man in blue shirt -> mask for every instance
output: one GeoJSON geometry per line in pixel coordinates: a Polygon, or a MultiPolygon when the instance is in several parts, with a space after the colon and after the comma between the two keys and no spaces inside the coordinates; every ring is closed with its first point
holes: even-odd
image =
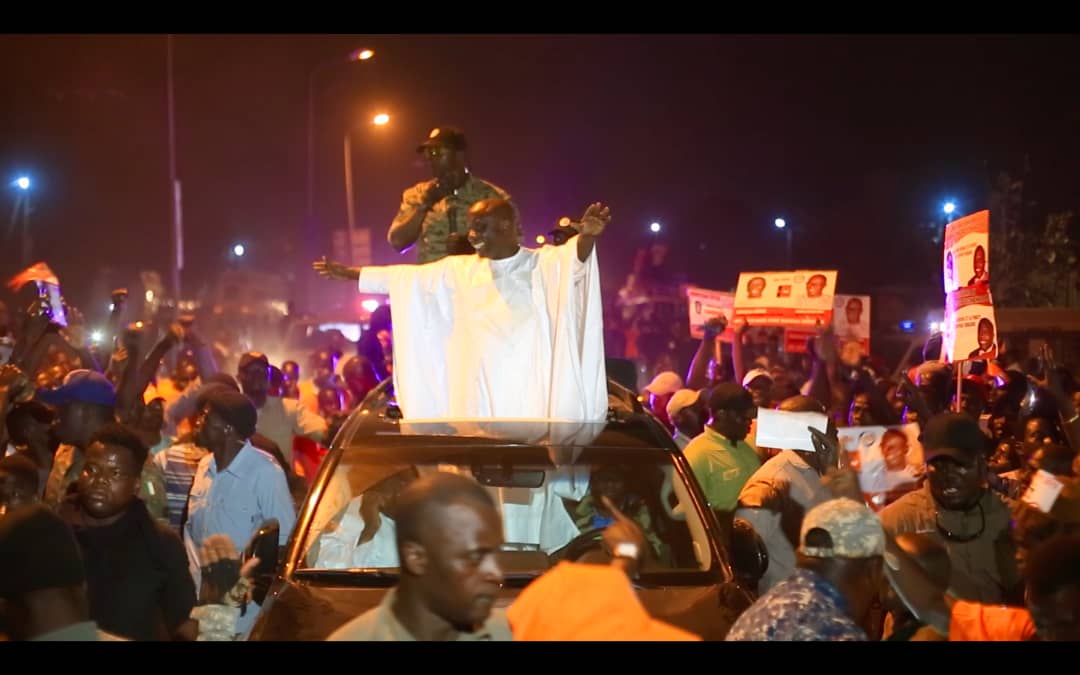
{"type": "Polygon", "coordinates": [[[730,641],[866,641],[868,637],[863,629],[870,609],[883,583],[884,530],[874,513],[864,504],[845,498],[827,501],[811,509],[806,515],[802,524],[796,571],[760,598],[740,616],[726,637],[730,641]]]}
{"type": "MultiPolygon", "coordinates": [[[[243,549],[265,520],[277,519],[280,527],[279,544],[286,544],[295,523],[295,511],[284,473],[272,456],[252,446],[249,439],[255,432],[257,413],[253,404],[242,393],[222,388],[207,395],[195,425],[196,444],[210,451],[200,462],[190,492],[184,536],[192,574],[198,588],[201,578],[197,552],[206,538],[214,534],[223,534],[229,537],[237,548],[243,549]]],[[[238,622],[238,630],[244,634],[251,626],[257,613],[249,608],[238,622]]]]}

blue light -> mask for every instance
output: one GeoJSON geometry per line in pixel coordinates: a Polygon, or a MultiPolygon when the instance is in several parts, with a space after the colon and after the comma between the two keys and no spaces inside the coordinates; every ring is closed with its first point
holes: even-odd
{"type": "Polygon", "coordinates": [[[915,322],[910,320],[900,321],[900,328],[902,332],[909,333],[913,333],[915,329],[915,322]]]}
{"type": "Polygon", "coordinates": [[[943,205],[943,210],[946,215],[952,215],[956,210],[957,206],[953,201],[948,201],[943,205]]]}
{"type": "Polygon", "coordinates": [[[30,188],[31,184],[29,177],[25,176],[20,176],[14,181],[14,185],[16,186],[21,190],[25,191],[30,188]]]}
{"type": "Polygon", "coordinates": [[[785,219],[781,218],[775,218],[774,223],[775,227],[779,229],[783,229],[786,227],[786,223],[785,219]]]}

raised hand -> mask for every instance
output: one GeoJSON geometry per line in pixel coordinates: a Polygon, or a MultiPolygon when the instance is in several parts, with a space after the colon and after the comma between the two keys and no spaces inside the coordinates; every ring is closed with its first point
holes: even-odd
{"type": "Polygon", "coordinates": [[[600,235],[611,221],[611,213],[609,208],[601,203],[597,202],[588,206],[579,223],[580,228],[579,233],[583,235],[595,237],[600,235]]]}
{"type": "Polygon", "coordinates": [[[202,544],[199,551],[200,566],[204,569],[202,594],[204,603],[218,604],[228,600],[240,604],[242,594],[246,595],[250,589],[251,576],[260,559],[254,557],[240,565],[240,555],[230,537],[224,534],[215,534],[207,537],[202,544]],[[225,598],[226,594],[234,597],[225,598]]]}
{"type": "Polygon", "coordinates": [[[312,269],[324,278],[336,280],[355,280],[359,278],[359,268],[353,268],[337,262],[329,260],[324,256],[312,264],[312,269]]]}
{"type": "Polygon", "coordinates": [[[714,339],[726,330],[728,323],[727,319],[722,315],[717,315],[707,320],[703,325],[703,329],[706,339],[714,339]]]}

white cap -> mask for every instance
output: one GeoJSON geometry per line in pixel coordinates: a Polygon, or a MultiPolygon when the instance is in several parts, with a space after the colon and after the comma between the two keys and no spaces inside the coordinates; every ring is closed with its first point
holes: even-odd
{"type": "Polygon", "coordinates": [[[679,389],[671,398],[667,403],[666,410],[669,419],[674,417],[678,412],[687,407],[694,405],[698,400],[701,392],[689,389],[679,389]]]}
{"type": "Polygon", "coordinates": [[[673,393],[683,388],[683,379],[673,371],[665,371],[656,375],[650,384],[645,387],[646,392],[656,395],[663,395],[673,393]]]}
{"type": "Polygon", "coordinates": [[[770,382],[773,381],[771,374],[766,370],[762,368],[754,368],[746,373],[742,381],[742,386],[745,388],[758,377],[764,377],[770,380],[770,382]]]}

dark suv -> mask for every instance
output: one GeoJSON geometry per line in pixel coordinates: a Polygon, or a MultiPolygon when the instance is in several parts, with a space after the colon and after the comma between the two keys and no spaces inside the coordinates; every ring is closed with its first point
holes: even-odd
{"type": "Polygon", "coordinates": [[[595,507],[602,493],[615,501],[645,532],[650,551],[635,585],[643,604],[653,616],[709,639],[722,639],[739,613],[754,600],[755,569],[739,576],[733,574],[724,527],[709,509],[686,461],[660,424],[643,410],[631,394],[612,383],[612,407],[606,422],[580,423],[562,421],[460,420],[429,422],[403,421],[385,401],[359,408],[338,433],[302,508],[282,566],[249,639],[258,640],[321,640],[350,619],[376,606],[399,576],[393,519],[366,499],[390,504],[399,489],[416,477],[435,471],[450,471],[471,476],[489,489],[503,516],[505,541],[499,557],[506,580],[497,606],[507,606],[527,584],[560,561],[605,562],[600,533],[609,520],[595,507]]]}

